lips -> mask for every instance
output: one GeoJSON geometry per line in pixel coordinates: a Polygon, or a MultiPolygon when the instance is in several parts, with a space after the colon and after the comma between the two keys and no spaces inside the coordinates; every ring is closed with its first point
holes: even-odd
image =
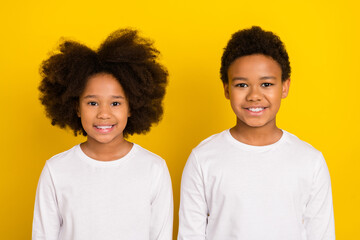
{"type": "Polygon", "coordinates": [[[109,129],[113,127],[114,125],[100,126],[95,125],[96,128],[101,129],[109,129]]]}
{"type": "Polygon", "coordinates": [[[108,133],[112,131],[115,125],[115,124],[113,125],[94,125],[94,127],[97,132],[104,133],[108,133]]]}
{"type": "Polygon", "coordinates": [[[262,115],[262,113],[269,107],[257,106],[252,106],[250,107],[244,107],[245,110],[250,114],[256,116],[262,115]]]}

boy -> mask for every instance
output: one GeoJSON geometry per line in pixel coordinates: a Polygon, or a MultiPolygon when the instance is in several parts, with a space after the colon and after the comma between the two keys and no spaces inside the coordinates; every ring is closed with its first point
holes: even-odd
{"type": "Polygon", "coordinates": [[[192,152],[184,169],[182,178],[179,229],[178,239],[182,240],[209,239],[228,240],[232,239],[251,240],[325,240],[335,239],[331,187],[329,173],[324,159],[321,153],[295,136],[277,127],[276,116],[282,99],[286,97],[289,90],[291,69],[287,52],[279,37],[258,27],[254,27],[234,33],[222,55],[221,74],[226,98],[228,99],[237,118],[236,126],[210,137],[202,142],[192,152]]]}

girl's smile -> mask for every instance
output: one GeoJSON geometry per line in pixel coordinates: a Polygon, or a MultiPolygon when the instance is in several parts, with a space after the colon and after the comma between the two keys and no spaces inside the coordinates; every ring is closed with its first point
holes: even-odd
{"type": "Polygon", "coordinates": [[[108,133],[112,131],[115,125],[95,125],[94,128],[99,132],[104,133],[108,133]]]}
{"type": "Polygon", "coordinates": [[[82,125],[87,134],[87,142],[93,144],[103,144],[118,143],[123,141],[123,131],[127,125],[127,120],[130,115],[129,105],[123,89],[119,81],[109,74],[105,73],[101,73],[90,77],[83,92],[80,97],[78,114],[81,119],[82,125]]]}

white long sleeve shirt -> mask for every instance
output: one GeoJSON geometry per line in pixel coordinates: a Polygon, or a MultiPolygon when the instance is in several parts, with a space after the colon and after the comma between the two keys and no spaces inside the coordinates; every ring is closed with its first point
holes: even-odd
{"type": "Polygon", "coordinates": [[[326,163],[321,153],[308,144],[300,140],[296,136],[284,131],[281,139],[276,143],[266,146],[253,146],[244,144],[233,138],[228,130],[210,137],[198,145],[192,152],[187,162],[183,173],[181,187],[181,198],[179,216],[179,240],[198,240],[203,239],[214,240],[335,240],[333,208],[330,178],[326,163]]]}
{"type": "Polygon", "coordinates": [[[97,161],[84,154],[79,145],[72,148],[49,159],[46,163],[39,180],[36,197],[34,214],[32,240],[128,240],[172,240],[173,208],[173,203],[171,181],[165,161],[156,155],[135,144],[134,144],[130,152],[122,158],[114,161],[106,162],[97,161]]]}

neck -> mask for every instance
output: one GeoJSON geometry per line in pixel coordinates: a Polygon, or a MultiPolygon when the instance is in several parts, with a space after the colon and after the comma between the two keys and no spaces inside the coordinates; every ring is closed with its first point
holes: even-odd
{"type": "Polygon", "coordinates": [[[231,135],[237,140],[241,142],[249,145],[258,146],[263,146],[272,144],[278,141],[282,136],[282,131],[277,127],[275,123],[270,125],[266,125],[261,127],[251,127],[243,123],[238,121],[236,125],[232,128],[230,130],[231,135]]]}
{"type": "Polygon", "coordinates": [[[133,145],[133,144],[129,142],[123,138],[116,141],[112,141],[111,143],[100,143],[93,139],[89,138],[88,137],[87,141],[81,144],[81,148],[86,155],[94,159],[101,161],[110,161],[119,159],[125,156],[131,149],[133,145]]]}

